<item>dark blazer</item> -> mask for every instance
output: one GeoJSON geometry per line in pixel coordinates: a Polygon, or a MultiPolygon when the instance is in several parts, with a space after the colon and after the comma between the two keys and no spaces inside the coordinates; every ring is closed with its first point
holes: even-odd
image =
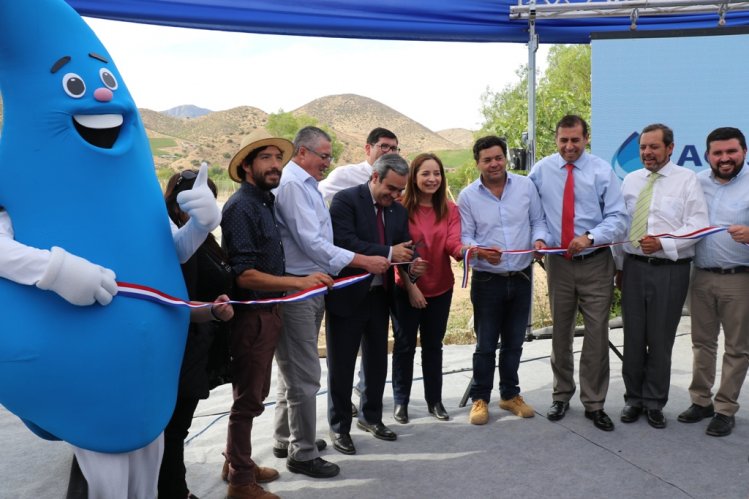
{"type": "MultiPolygon", "coordinates": [[[[363,255],[387,257],[392,246],[411,239],[408,229],[408,215],[406,209],[397,202],[384,209],[385,233],[386,245],[380,244],[377,229],[374,204],[368,184],[362,184],[338,192],[332,200],[330,209],[335,245],[363,255]]],[[[337,290],[332,291],[325,297],[328,310],[337,315],[348,316],[354,313],[356,309],[367,297],[372,277],[356,284],[337,290]]],[[[338,277],[342,277],[366,273],[366,270],[346,266],[338,277]]],[[[394,274],[392,266],[386,274],[388,289],[394,290],[394,274]]]]}

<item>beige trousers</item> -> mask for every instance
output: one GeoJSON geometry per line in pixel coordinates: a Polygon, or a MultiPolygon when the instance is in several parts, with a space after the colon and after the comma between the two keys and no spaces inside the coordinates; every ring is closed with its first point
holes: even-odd
{"type": "Polygon", "coordinates": [[[715,382],[718,341],[721,325],[723,329],[725,350],[722,361],[722,371],[720,385],[714,399],[715,411],[732,417],[740,408],[737,400],[749,366],[749,307],[746,302],[749,297],[749,273],[730,274],[722,275],[695,268],[691,289],[692,345],[693,355],[693,375],[689,390],[692,402],[701,406],[708,406],[713,400],[712,388],[715,382]]]}

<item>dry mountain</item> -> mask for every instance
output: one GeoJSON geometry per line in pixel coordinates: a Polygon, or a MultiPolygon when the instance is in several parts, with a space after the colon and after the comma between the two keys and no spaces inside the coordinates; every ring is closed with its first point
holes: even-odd
{"type": "MultiPolygon", "coordinates": [[[[195,166],[204,160],[213,165],[226,167],[230,159],[239,147],[242,137],[267,123],[268,113],[254,107],[243,106],[227,110],[214,112],[193,118],[181,118],[146,109],[139,109],[149,138],[154,139],[154,157],[157,167],[167,167],[179,170],[195,166]]],[[[292,114],[307,114],[332,129],[345,148],[337,164],[362,161],[364,157],[363,145],[370,130],[377,126],[385,126],[398,135],[403,154],[466,148],[466,137],[470,137],[470,131],[457,129],[436,133],[395,110],[373,99],[352,94],[344,94],[319,98],[293,111],[292,114]]]]}
{"type": "Polygon", "coordinates": [[[376,126],[383,126],[393,131],[398,137],[404,156],[413,153],[461,148],[461,146],[441,136],[399,112],[373,99],[353,94],[343,94],[319,98],[293,111],[292,114],[305,114],[311,116],[331,128],[345,145],[347,150],[339,162],[360,161],[364,159],[363,145],[369,132],[376,126]]]}

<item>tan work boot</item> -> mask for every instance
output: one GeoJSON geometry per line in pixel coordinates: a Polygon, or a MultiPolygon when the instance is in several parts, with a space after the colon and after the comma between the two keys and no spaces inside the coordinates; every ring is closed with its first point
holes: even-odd
{"type": "MultiPolygon", "coordinates": [[[[255,479],[257,483],[266,483],[271,482],[279,478],[280,474],[276,469],[265,467],[256,466],[255,471],[255,479]]],[[[225,460],[222,470],[221,475],[222,480],[225,482],[229,482],[229,463],[225,460]]]]}
{"type": "Polygon", "coordinates": [[[481,399],[480,399],[473,402],[469,417],[469,422],[474,425],[483,425],[487,423],[489,419],[489,414],[487,402],[481,399]]]}
{"type": "Polygon", "coordinates": [[[535,413],[533,408],[524,402],[522,396],[517,395],[511,399],[506,400],[501,399],[499,403],[500,408],[511,412],[517,416],[524,418],[534,417],[535,413]]]}
{"type": "Polygon", "coordinates": [[[279,499],[279,496],[265,490],[256,483],[245,485],[228,485],[227,495],[228,499],[279,499]]]}

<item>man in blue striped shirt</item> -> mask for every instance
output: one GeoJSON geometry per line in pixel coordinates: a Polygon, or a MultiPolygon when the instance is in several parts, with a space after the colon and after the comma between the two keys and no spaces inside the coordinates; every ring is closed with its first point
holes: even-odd
{"type": "Polygon", "coordinates": [[[598,428],[608,432],[614,429],[613,423],[603,409],[609,384],[608,321],[613,294],[614,263],[610,248],[590,249],[591,246],[621,241],[627,227],[627,218],[619,180],[607,162],[585,151],[588,140],[588,125],[581,117],[568,114],[557,123],[555,140],[559,152],[538,161],[529,176],[538,189],[550,234],[550,247],[566,246],[567,255],[549,255],[546,260],[549,295],[553,321],[551,365],[554,377],[553,402],[547,414],[549,420],[555,421],[563,418],[576,388],[574,380],[573,338],[578,307],[583,315],[585,330],[580,363],[581,400],[585,408],[585,415],[598,428]],[[570,242],[563,244],[563,214],[569,211],[563,202],[568,186],[574,188],[574,207],[571,214],[574,221],[569,224],[570,242]]]}
{"type": "Polygon", "coordinates": [[[705,432],[712,436],[725,436],[730,434],[735,423],[734,414],[740,409],[737,400],[749,366],[749,308],[746,304],[749,293],[749,246],[743,244],[749,242],[749,172],[743,169],[746,159],[747,145],[743,133],[735,128],[726,127],[714,130],[707,137],[707,155],[711,169],[699,172],[698,177],[708,205],[710,226],[728,227],[727,231],[716,233],[701,240],[696,246],[695,267],[691,289],[692,342],[693,346],[693,376],[689,389],[692,405],[677,417],[680,422],[691,423],[713,416],[705,432]],[[724,351],[720,386],[713,400],[712,390],[715,382],[718,339],[721,324],[724,332],[724,351]]]}

